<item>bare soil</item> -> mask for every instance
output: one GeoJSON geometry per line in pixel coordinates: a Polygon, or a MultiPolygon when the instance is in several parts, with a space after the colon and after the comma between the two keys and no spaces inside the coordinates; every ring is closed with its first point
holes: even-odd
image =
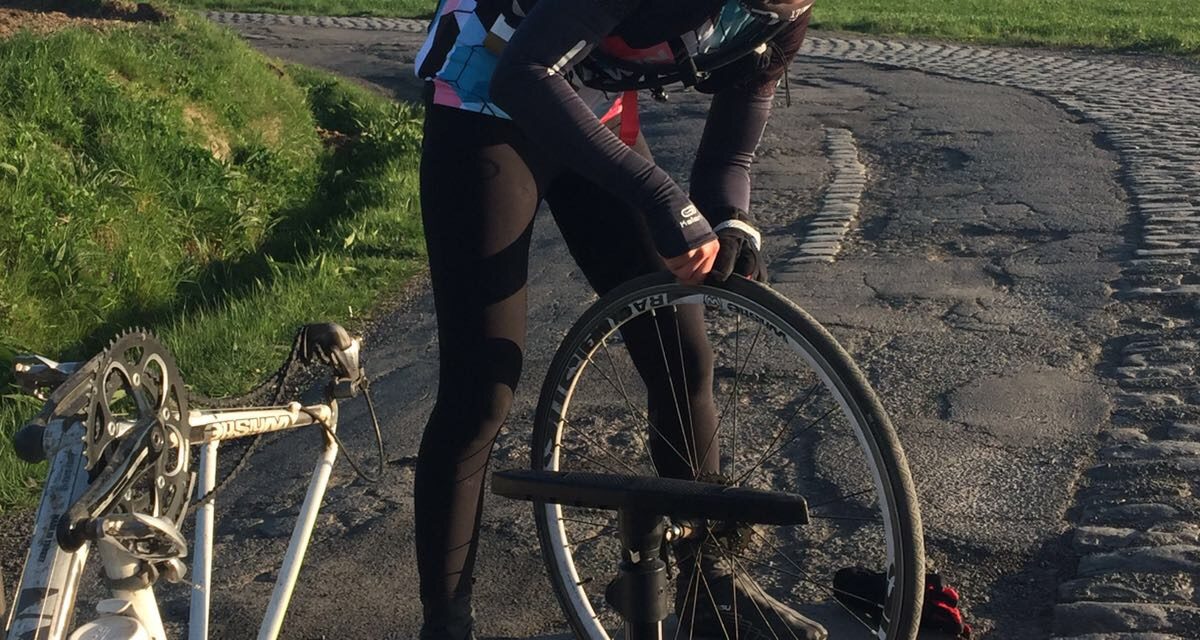
{"type": "Polygon", "coordinates": [[[0,39],[7,38],[22,30],[41,35],[52,33],[66,28],[82,26],[97,29],[120,27],[135,22],[162,22],[170,19],[170,14],[148,3],[136,3],[119,0],[107,0],[99,3],[77,2],[16,2],[0,1],[0,39]]]}

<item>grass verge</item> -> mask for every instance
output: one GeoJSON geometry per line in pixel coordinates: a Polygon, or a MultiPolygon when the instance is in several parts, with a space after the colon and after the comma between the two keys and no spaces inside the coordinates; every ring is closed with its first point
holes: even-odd
{"type": "Polygon", "coordinates": [[[814,11],[814,27],[880,34],[923,36],[992,44],[1082,47],[1113,51],[1140,51],[1191,56],[1200,55],[1200,11],[1195,0],[992,0],[947,0],[943,2],[929,2],[925,0],[836,0],[818,2],[814,11]]]}
{"type": "Polygon", "coordinates": [[[120,328],[139,324],[153,329],[172,347],[188,383],[212,395],[241,392],[278,365],[298,324],[329,320],[351,323],[385,293],[394,290],[423,263],[416,188],[421,114],[312,70],[277,66],[229,34],[186,14],[174,23],[126,25],[103,30],[71,29],[43,38],[24,33],[0,42],[0,220],[0,378],[0,509],[30,504],[44,470],[16,461],[7,445],[7,436],[38,406],[12,394],[11,358],[19,349],[68,360],[92,356],[120,328]]]}
{"type": "MultiPolygon", "coordinates": [[[[814,11],[814,28],[853,31],[884,35],[906,35],[993,44],[1091,48],[1108,51],[1139,51],[1200,57],[1200,11],[1195,0],[948,0],[939,3],[926,0],[820,0],[814,11]]],[[[183,5],[202,9],[315,15],[430,17],[437,4],[436,0],[196,0],[178,0],[183,5]]]]}

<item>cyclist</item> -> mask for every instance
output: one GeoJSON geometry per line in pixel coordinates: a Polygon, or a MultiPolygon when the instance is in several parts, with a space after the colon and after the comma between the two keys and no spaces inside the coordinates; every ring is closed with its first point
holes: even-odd
{"type": "MultiPolygon", "coordinates": [[[[521,370],[524,345],[529,244],[535,210],[544,199],[589,284],[601,294],[636,276],[665,269],[692,284],[711,274],[764,277],[758,234],[749,216],[749,167],[766,122],[776,87],[803,40],[813,0],[441,0],[415,68],[427,87],[421,174],[421,200],[438,324],[440,369],[438,397],[421,442],[415,477],[416,540],[424,620],[421,639],[472,638],[471,586],[485,475],[494,439],[508,412],[521,370]],[[713,95],[687,194],[655,163],[636,125],[636,94],[619,89],[680,80],[713,95]]],[[[710,442],[717,421],[712,392],[712,355],[698,311],[659,325],[630,323],[621,329],[631,356],[647,386],[653,456],[660,474],[690,478],[720,470],[716,447],[701,452],[683,442],[710,442]],[[684,376],[671,376],[663,362],[683,362],[684,376]],[[675,452],[697,451],[688,461],[675,452]]],[[[683,594],[699,569],[706,587],[695,610],[682,615],[696,636],[825,638],[826,630],[772,598],[744,576],[734,577],[719,559],[696,547],[675,549],[681,568],[678,591],[683,594]]]]}

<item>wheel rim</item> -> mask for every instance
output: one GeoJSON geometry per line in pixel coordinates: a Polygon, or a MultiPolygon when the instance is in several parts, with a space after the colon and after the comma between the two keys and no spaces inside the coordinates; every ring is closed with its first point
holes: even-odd
{"type": "MultiPolygon", "coordinates": [[[[894,580],[889,582],[887,602],[878,619],[835,600],[831,580],[835,560],[854,560],[898,578],[901,538],[892,477],[886,475],[878,444],[867,431],[864,411],[821,350],[772,310],[729,290],[668,285],[640,291],[611,303],[573,343],[573,352],[545,387],[553,396],[539,422],[547,423],[533,464],[544,469],[601,471],[611,473],[656,473],[650,452],[655,422],[644,409],[646,394],[623,344],[621,329],[635,318],[656,318],[650,324],[660,329],[667,317],[678,326],[680,314],[668,310],[703,307],[707,334],[716,358],[713,386],[718,428],[709,445],[717,446],[724,481],[744,486],[793,490],[809,498],[814,520],[807,526],[778,529],[751,528],[743,537],[744,548],[729,547],[719,550],[727,564],[752,577],[765,591],[825,626],[833,637],[846,637],[847,623],[856,637],[895,638],[888,625],[898,610],[894,580]],[[791,416],[779,426],[754,417],[787,412],[791,416]],[[789,385],[803,378],[809,382],[789,397],[789,385]],[[858,475],[850,474],[847,458],[857,458],[858,475]],[[751,449],[750,441],[768,443],[764,449],[751,449]]],[[[607,638],[619,625],[619,619],[603,599],[604,586],[616,571],[615,514],[558,505],[537,505],[549,564],[578,633],[590,638],[607,638]]],[[[700,459],[708,449],[697,444],[692,451],[672,450],[680,458],[700,459]]],[[[687,402],[674,405],[679,423],[688,424],[687,402]]],[[[694,581],[694,593],[701,594],[700,581],[694,581]]]]}

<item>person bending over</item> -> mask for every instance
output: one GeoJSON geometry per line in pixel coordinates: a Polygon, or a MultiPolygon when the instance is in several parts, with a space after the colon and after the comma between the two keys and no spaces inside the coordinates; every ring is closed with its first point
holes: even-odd
{"type": "MultiPolygon", "coordinates": [[[[474,636],[470,597],[486,471],[495,436],[508,413],[521,370],[525,338],[528,256],[534,213],[546,201],[570,251],[591,287],[600,295],[637,276],[667,269],[685,283],[739,275],[764,279],[759,236],[749,216],[750,164],[769,115],[776,88],[805,36],[812,0],[442,0],[416,62],[417,75],[426,80],[426,110],[420,181],[422,211],[438,325],[440,368],[438,396],[420,445],[415,478],[415,526],[424,640],[459,640],[474,636]],[[713,95],[687,194],[655,163],[637,126],[635,90],[680,81],[713,95]]],[[[690,479],[720,470],[715,446],[700,460],[681,460],[681,439],[709,443],[717,422],[712,385],[712,357],[699,308],[657,328],[677,333],[659,339],[650,321],[632,321],[621,331],[647,391],[655,466],[663,475],[690,479]],[[676,393],[662,361],[683,363],[686,393],[676,393]],[[660,344],[679,349],[664,360],[660,344]]],[[[826,632],[696,545],[675,547],[683,586],[700,570],[712,598],[702,597],[694,612],[677,596],[677,610],[689,636],[824,639],[826,632]]]]}

